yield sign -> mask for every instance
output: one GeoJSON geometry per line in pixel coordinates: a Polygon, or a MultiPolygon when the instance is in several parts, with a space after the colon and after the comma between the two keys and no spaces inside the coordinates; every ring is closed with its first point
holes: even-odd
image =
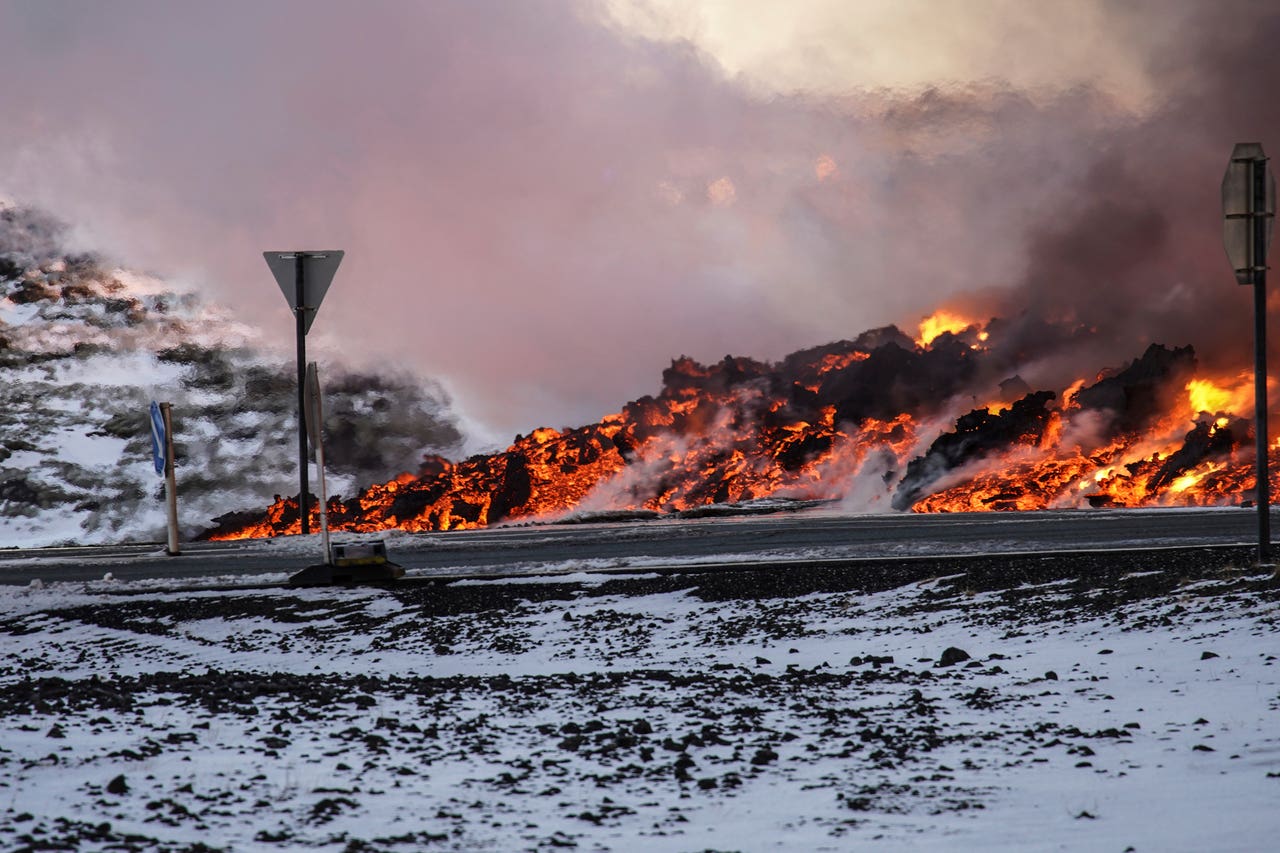
{"type": "Polygon", "coordinates": [[[264,251],[264,257],[288,303],[295,313],[300,310],[304,312],[303,334],[307,332],[345,254],[342,250],[322,251],[264,251]]]}

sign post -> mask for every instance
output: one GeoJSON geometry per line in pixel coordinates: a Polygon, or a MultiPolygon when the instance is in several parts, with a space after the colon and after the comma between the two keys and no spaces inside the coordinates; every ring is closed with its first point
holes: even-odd
{"type": "Polygon", "coordinates": [[[151,434],[154,466],[157,474],[166,478],[167,527],[168,533],[166,552],[173,557],[180,554],[178,534],[176,486],[171,409],[171,404],[152,401],[150,411],[151,434]]]}
{"type": "Polygon", "coordinates": [[[324,563],[330,565],[331,561],[327,506],[327,493],[322,429],[324,421],[322,395],[319,381],[317,364],[313,361],[308,364],[306,371],[306,384],[305,399],[307,418],[307,429],[312,446],[315,450],[319,487],[319,513],[324,563]]]}
{"type": "Polygon", "coordinates": [[[305,338],[344,254],[341,250],[321,251],[264,251],[264,257],[276,281],[295,315],[295,328],[297,351],[299,476],[300,480],[299,507],[301,534],[310,534],[310,493],[308,481],[307,444],[307,419],[305,395],[306,375],[306,359],[305,338]]]}
{"type": "Polygon", "coordinates": [[[1238,283],[1254,286],[1256,485],[1256,501],[1258,524],[1258,562],[1263,565],[1271,564],[1269,459],[1266,344],[1266,285],[1267,255],[1275,214],[1275,180],[1267,166],[1268,161],[1260,143],[1236,143],[1221,185],[1224,219],[1224,245],[1238,283]]]}

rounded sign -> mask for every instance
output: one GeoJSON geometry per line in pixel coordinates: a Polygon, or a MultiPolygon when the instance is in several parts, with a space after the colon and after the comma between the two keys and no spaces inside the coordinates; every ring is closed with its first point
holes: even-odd
{"type": "Polygon", "coordinates": [[[166,440],[164,420],[158,402],[152,401],[150,409],[150,416],[152,447],[154,464],[157,475],[164,476],[166,463],[166,440]]]}
{"type": "Polygon", "coordinates": [[[1276,207],[1276,183],[1274,174],[1267,166],[1268,161],[1259,143],[1236,143],[1221,185],[1224,220],[1224,246],[1239,285],[1253,285],[1264,279],[1267,253],[1271,243],[1276,207]]]}

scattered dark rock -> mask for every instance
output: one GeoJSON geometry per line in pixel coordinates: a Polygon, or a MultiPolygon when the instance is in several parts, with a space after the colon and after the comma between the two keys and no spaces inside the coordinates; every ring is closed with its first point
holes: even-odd
{"type": "Polygon", "coordinates": [[[767,746],[759,748],[751,760],[751,764],[757,766],[763,766],[771,763],[779,757],[777,753],[767,746]]]}
{"type": "Polygon", "coordinates": [[[584,736],[580,735],[573,735],[559,742],[559,748],[564,750],[576,752],[583,744],[586,740],[584,736]]]}
{"type": "Polygon", "coordinates": [[[936,666],[945,667],[950,666],[963,661],[970,660],[970,653],[956,647],[948,647],[941,655],[936,666]]]}
{"type": "Polygon", "coordinates": [[[110,794],[118,796],[126,794],[129,790],[126,778],[123,774],[115,777],[108,783],[105,790],[110,794]]]}
{"type": "Polygon", "coordinates": [[[359,805],[348,797],[336,797],[334,798],[324,798],[315,803],[312,807],[309,814],[309,822],[323,824],[332,820],[347,809],[354,809],[359,805]]]}

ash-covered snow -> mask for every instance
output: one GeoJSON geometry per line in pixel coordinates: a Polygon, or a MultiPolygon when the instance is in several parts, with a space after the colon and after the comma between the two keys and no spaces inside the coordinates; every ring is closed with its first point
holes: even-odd
{"type": "MultiPolygon", "coordinates": [[[[164,540],[164,486],[152,467],[148,410],[151,399],[173,403],[180,523],[185,538],[209,527],[213,517],[248,506],[262,506],[297,487],[295,365],[267,348],[254,332],[218,306],[149,275],[117,267],[94,255],[68,254],[62,247],[64,227],[38,210],[0,206],[0,548],[164,540]]],[[[424,454],[453,454],[460,450],[462,439],[442,388],[406,377],[357,374],[323,360],[330,495],[350,493],[359,485],[416,469],[424,454]]]]}
{"type": "Polygon", "coordinates": [[[127,592],[119,583],[0,589],[0,847],[45,848],[396,850],[1068,850],[1253,851],[1271,848],[1280,829],[1279,593],[1273,576],[1206,551],[1121,555],[993,558],[920,577],[848,570],[619,577],[594,575],[365,590],[127,592]]]}

